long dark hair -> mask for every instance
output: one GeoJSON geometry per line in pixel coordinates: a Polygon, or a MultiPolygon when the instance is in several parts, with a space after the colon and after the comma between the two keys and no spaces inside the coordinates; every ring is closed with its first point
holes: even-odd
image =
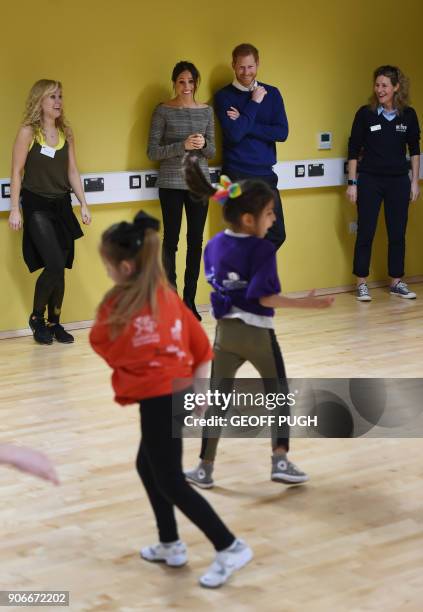
{"type": "MultiPolygon", "coordinates": [[[[260,180],[247,179],[239,182],[240,194],[235,197],[228,197],[223,204],[223,216],[226,222],[235,227],[240,225],[241,216],[247,213],[252,214],[254,218],[258,218],[262,211],[270,201],[274,200],[274,196],[270,187],[264,182],[260,180]]],[[[183,163],[183,167],[185,174],[185,180],[190,191],[198,198],[206,201],[214,196],[219,190],[211,185],[204,175],[199,167],[197,156],[190,154],[186,154],[183,163]]]]}
{"type": "Polygon", "coordinates": [[[157,289],[161,286],[168,286],[166,276],[162,266],[160,237],[158,233],[159,221],[140,210],[135,217],[133,223],[123,222],[110,226],[102,235],[100,246],[100,253],[104,259],[114,266],[118,266],[122,261],[132,261],[134,265],[134,274],[123,283],[115,285],[104,297],[101,303],[100,308],[106,303],[111,303],[111,308],[107,322],[111,326],[112,337],[117,336],[136,313],[148,303],[154,315],[157,315],[157,289]]]}
{"type": "Polygon", "coordinates": [[[200,85],[201,77],[199,72],[195,65],[191,62],[185,60],[177,62],[173,69],[171,78],[173,83],[175,84],[177,79],[182,72],[186,71],[190,72],[194,81],[194,94],[196,93],[199,85],[200,85]]]}

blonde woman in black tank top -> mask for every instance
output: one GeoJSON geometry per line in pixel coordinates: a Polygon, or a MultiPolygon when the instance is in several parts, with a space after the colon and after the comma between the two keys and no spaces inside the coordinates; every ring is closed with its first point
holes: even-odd
{"type": "Polygon", "coordinates": [[[75,340],[60,324],[60,315],[64,292],[64,269],[72,267],[74,255],[74,240],[84,235],[72,210],[70,192],[74,192],[80,203],[82,222],[87,225],[91,222],[91,216],[86,202],[76,161],[73,134],[64,117],[62,101],[62,85],[57,81],[44,79],[36,82],[30,91],[26,104],[24,119],[18,133],[13,150],[12,163],[10,228],[17,231],[23,226],[23,255],[30,272],[43,268],[35,286],[33,310],[28,321],[36,341],[41,344],[51,344],[54,339],[63,343],[70,343],[75,340]],[[48,312],[47,325],[44,319],[46,308],[48,312]]]}

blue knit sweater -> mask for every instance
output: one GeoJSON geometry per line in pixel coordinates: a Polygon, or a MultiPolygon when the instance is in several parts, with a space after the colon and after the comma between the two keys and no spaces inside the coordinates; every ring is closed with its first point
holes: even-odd
{"type": "Polygon", "coordinates": [[[272,167],[276,162],[276,149],[275,142],[282,142],[286,140],[288,135],[288,123],[282,97],[278,89],[269,85],[258,83],[266,89],[267,93],[260,104],[251,99],[251,92],[239,90],[231,84],[218,91],[215,97],[215,110],[221,125],[223,134],[223,166],[224,170],[243,173],[254,176],[267,176],[272,174],[272,167]],[[240,117],[235,120],[230,119],[226,114],[232,105],[240,112],[240,117]]]}

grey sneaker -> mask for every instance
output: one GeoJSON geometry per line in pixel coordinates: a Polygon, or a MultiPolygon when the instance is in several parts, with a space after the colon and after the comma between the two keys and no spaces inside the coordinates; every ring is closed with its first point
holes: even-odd
{"type": "Polygon", "coordinates": [[[228,579],[233,572],[245,566],[253,557],[253,552],[243,540],[236,539],[230,547],[216,554],[215,560],[205,573],[200,579],[200,585],[207,588],[216,588],[222,586],[228,579]]]}
{"type": "Polygon", "coordinates": [[[370,295],[368,287],[366,283],[362,283],[357,286],[356,293],[356,299],[359,301],[371,301],[372,299],[370,295]]]}
{"type": "Polygon", "coordinates": [[[208,489],[214,487],[214,481],[212,475],[214,464],[208,462],[200,461],[197,467],[192,470],[185,472],[186,480],[191,483],[203,489],[208,489]]]}
{"type": "Polygon", "coordinates": [[[415,299],[417,294],[409,290],[407,285],[404,281],[400,281],[395,284],[395,285],[390,287],[390,293],[406,299],[415,299]]]}
{"type": "Polygon", "coordinates": [[[286,455],[272,455],[271,480],[276,482],[280,482],[286,484],[298,484],[306,482],[309,480],[309,476],[297,468],[293,463],[289,461],[286,455]]]}
{"type": "Polygon", "coordinates": [[[171,567],[180,567],[186,564],[187,560],[187,553],[185,544],[179,540],[171,543],[162,543],[160,542],[152,546],[145,547],[140,550],[140,557],[151,562],[164,562],[171,567]]]}

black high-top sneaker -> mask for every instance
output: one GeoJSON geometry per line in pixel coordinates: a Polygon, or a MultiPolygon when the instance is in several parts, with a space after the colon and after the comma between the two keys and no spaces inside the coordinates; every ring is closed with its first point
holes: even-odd
{"type": "Polygon", "coordinates": [[[31,315],[29,319],[29,325],[33,333],[34,340],[38,343],[41,344],[49,345],[53,343],[53,338],[52,333],[46,325],[43,317],[39,317],[35,315],[31,315]]]}
{"type": "Polygon", "coordinates": [[[64,329],[64,327],[58,323],[52,323],[48,325],[49,329],[50,329],[54,339],[60,343],[74,343],[74,337],[64,329]]]}

